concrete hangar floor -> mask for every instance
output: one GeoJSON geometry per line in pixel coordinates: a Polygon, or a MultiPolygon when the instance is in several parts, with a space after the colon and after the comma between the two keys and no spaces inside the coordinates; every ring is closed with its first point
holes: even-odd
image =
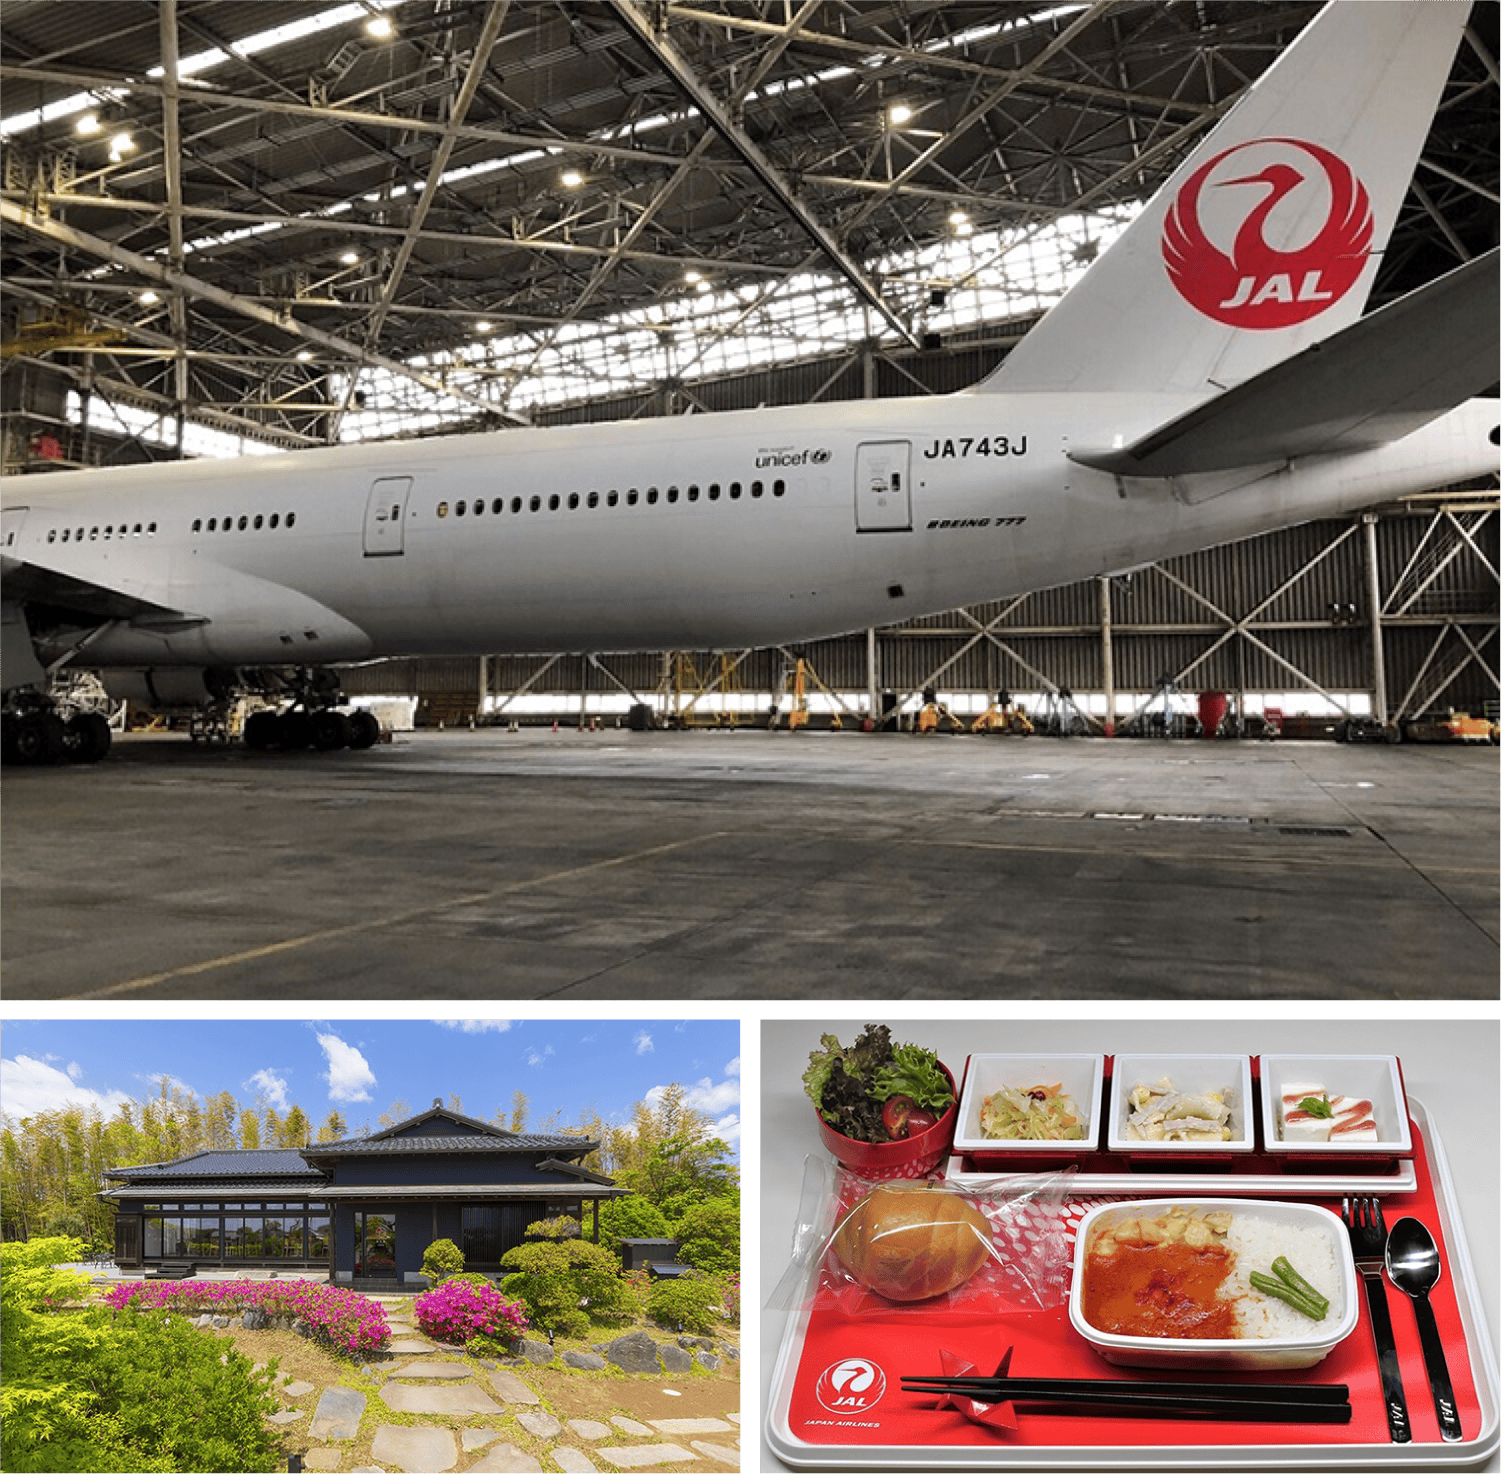
{"type": "Polygon", "coordinates": [[[8,769],[3,804],[3,990],[8,999],[1006,998],[1496,998],[1498,989],[1497,763],[1491,748],[719,731],[656,733],[492,730],[406,733],[365,753],[283,754],[194,746],[181,736],[126,736],[97,767],[8,769]]]}

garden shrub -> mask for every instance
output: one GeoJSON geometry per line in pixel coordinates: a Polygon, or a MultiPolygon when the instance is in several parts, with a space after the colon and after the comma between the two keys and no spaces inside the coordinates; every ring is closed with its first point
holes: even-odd
{"type": "Polygon", "coordinates": [[[570,1216],[564,1215],[552,1218],[536,1221],[528,1225],[525,1231],[525,1238],[554,1240],[575,1239],[582,1237],[582,1226],[579,1220],[570,1216]]]}
{"type": "Polygon", "coordinates": [[[738,1272],[740,1265],[740,1206],[737,1198],[720,1196],[695,1203],[686,1210],[676,1225],[676,1236],[680,1241],[678,1260],[708,1274],[719,1275],[738,1272]]]}
{"type": "Polygon", "coordinates": [[[529,1324],[523,1306],[507,1298],[486,1280],[476,1285],[469,1276],[449,1278],[441,1285],[417,1296],[414,1308],[414,1319],[421,1330],[435,1340],[450,1344],[463,1344],[482,1338],[485,1343],[499,1343],[502,1349],[507,1348],[529,1324]]]}
{"type": "Polygon", "coordinates": [[[682,1325],[685,1330],[700,1334],[706,1334],[723,1328],[725,1318],[722,1286],[712,1278],[693,1271],[681,1278],[656,1280],[648,1291],[648,1312],[654,1320],[667,1325],[682,1325]]]}
{"type": "Polygon", "coordinates": [[[501,1259],[502,1266],[511,1271],[501,1282],[501,1290],[524,1301],[531,1323],[559,1334],[577,1336],[586,1334],[591,1324],[621,1324],[633,1319],[638,1306],[635,1294],[620,1273],[619,1259],[600,1246],[579,1240],[539,1241],[526,1242],[511,1249],[501,1259]]]}
{"type": "Polygon", "coordinates": [[[673,1237],[667,1219],[656,1205],[638,1194],[611,1200],[600,1207],[600,1241],[613,1252],[618,1252],[622,1238],[661,1239],[673,1237]]]}
{"type": "Polygon", "coordinates": [[[446,1279],[463,1271],[465,1264],[464,1254],[450,1239],[440,1238],[431,1243],[424,1252],[421,1271],[434,1287],[446,1279]]]}
{"type": "Polygon", "coordinates": [[[277,1436],[264,1420],[279,1407],[272,1389],[275,1363],[257,1373],[250,1360],[221,1339],[202,1335],[183,1317],[127,1310],[122,1316],[102,1308],[56,1309],[75,1293],[80,1276],[55,1268],[78,1253],[77,1241],[55,1239],[3,1246],[0,1255],[4,1381],[0,1388],[0,1464],[7,1470],[167,1471],[272,1470],[282,1463],[277,1436]]]}
{"type": "Polygon", "coordinates": [[[353,1290],[324,1283],[301,1281],[251,1282],[154,1281],[124,1283],[107,1293],[102,1303],[117,1310],[132,1305],[141,1310],[168,1309],[188,1314],[232,1314],[256,1308],[273,1318],[299,1319],[307,1325],[314,1339],[340,1355],[352,1356],[384,1348],[391,1335],[384,1308],[370,1298],[353,1290]]]}

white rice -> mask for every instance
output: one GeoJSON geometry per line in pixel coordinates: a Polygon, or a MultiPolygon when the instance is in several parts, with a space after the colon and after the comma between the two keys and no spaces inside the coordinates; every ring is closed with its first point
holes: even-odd
{"type": "Polygon", "coordinates": [[[1232,1272],[1219,1291],[1220,1298],[1237,1300],[1238,1335],[1243,1339],[1304,1338],[1338,1322],[1344,1312],[1339,1267],[1329,1235],[1315,1224],[1289,1224],[1258,1216],[1252,1211],[1235,1211],[1227,1241],[1234,1255],[1232,1272]],[[1248,1277],[1253,1270],[1273,1276],[1272,1263],[1279,1257],[1285,1257],[1296,1271],[1331,1302],[1325,1321],[1314,1321],[1280,1299],[1252,1289],[1248,1277]]]}

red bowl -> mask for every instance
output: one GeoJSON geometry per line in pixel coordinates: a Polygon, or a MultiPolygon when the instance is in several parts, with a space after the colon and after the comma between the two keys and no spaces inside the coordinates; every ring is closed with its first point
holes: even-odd
{"type": "Polygon", "coordinates": [[[901,1140],[873,1143],[851,1139],[834,1130],[815,1108],[815,1114],[823,1144],[842,1166],[867,1179],[879,1181],[924,1177],[940,1164],[951,1150],[957,1116],[957,1093],[951,1071],[939,1064],[956,1099],[934,1125],[925,1132],[901,1140]]]}

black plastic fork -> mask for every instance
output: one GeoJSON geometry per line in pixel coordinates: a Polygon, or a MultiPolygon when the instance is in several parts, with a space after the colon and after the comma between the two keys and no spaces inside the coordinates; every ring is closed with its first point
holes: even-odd
{"type": "Polygon", "coordinates": [[[1412,1433],[1399,1366],[1383,1276],[1387,1232],[1379,1198],[1344,1198],[1341,1215],[1346,1226],[1356,1267],[1364,1280],[1383,1389],[1383,1394],[1391,1441],[1399,1443],[1411,1442],[1412,1433]]]}

